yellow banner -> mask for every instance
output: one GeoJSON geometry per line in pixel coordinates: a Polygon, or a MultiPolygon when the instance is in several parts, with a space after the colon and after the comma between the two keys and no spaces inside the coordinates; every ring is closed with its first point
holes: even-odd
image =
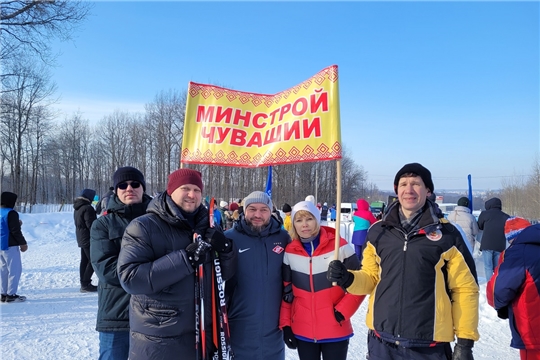
{"type": "Polygon", "coordinates": [[[250,93],[204,84],[189,83],[182,149],[182,163],[223,165],[228,166],[253,167],[338,159],[342,157],[339,105],[338,76],[338,67],[334,65],[324,69],[309,79],[292,88],[273,95],[250,93]]]}

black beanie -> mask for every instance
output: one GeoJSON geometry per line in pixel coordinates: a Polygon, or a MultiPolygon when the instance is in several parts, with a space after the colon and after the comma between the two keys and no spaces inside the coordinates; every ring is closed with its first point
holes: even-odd
{"type": "Polygon", "coordinates": [[[457,205],[459,206],[468,207],[469,205],[469,199],[466,197],[462,197],[458,200],[457,205]]]}
{"type": "Polygon", "coordinates": [[[431,175],[430,171],[419,163],[410,163],[403,166],[397,173],[394,180],[394,190],[397,195],[397,189],[399,181],[402,175],[412,173],[417,175],[421,177],[426,187],[433,193],[434,191],[434,186],[431,175]]]}
{"type": "Polygon", "coordinates": [[[116,190],[119,184],[129,180],[133,181],[137,181],[141,183],[145,192],[146,190],[146,186],[144,177],[142,173],[137,169],[133,167],[128,166],[126,167],[122,167],[117,169],[113,176],[114,189],[116,190]]]}
{"type": "Polygon", "coordinates": [[[10,192],[2,192],[1,195],[1,205],[6,207],[9,208],[14,208],[18,196],[17,195],[17,194],[10,192]]]}
{"type": "Polygon", "coordinates": [[[289,204],[285,203],[282,208],[282,211],[285,213],[291,212],[292,210],[291,206],[289,204]]]}
{"type": "Polygon", "coordinates": [[[96,191],[92,189],[83,189],[80,196],[84,198],[85,198],[91,202],[93,201],[96,194],[96,191]]]}

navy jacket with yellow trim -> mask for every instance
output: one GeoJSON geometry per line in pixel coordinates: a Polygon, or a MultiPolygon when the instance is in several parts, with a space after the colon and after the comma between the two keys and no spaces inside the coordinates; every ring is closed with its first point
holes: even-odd
{"type": "Polygon", "coordinates": [[[347,291],[354,294],[370,294],[369,307],[366,319],[367,326],[389,340],[413,346],[435,342],[453,342],[455,336],[460,338],[478,340],[478,315],[479,289],[474,261],[459,231],[446,220],[437,218],[435,205],[428,200],[424,206],[423,213],[416,229],[408,233],[402,228],[399,216],[399,201],[391,205],[383,219],[370,227],[364,248],[361,270],[351,271],[355,276],[354,281],[347,291]]]}

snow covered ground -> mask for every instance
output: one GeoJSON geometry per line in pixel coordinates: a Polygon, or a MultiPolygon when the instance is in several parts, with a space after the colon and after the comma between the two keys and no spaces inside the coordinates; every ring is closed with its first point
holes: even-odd
{"type": "MultiPolygon", "coordinates": [[[[23,272],[18,293],[29,297],[25,303],[2,303],[0,307],[1,323],[0,358],[4,360],[29,360],[48,359],[63,360],[98,359],[98,334],[95,330],[95,321],[97,309],[97,294],[80,293],[78,276],[79,250],[76,244],[72,212],[55,213],[20,214],[23,225],[23,232],[29,244],[29,250],[22,254],[23,272]]],[[[485,281],[481,259],[477,259],[478,272],[481,281],[480,314],[480,341],[475,344],[474,351],[475,359],[497,359],[506,360],[519,359],[519,351],[509,348],[510,332],[507,322],[497,318],[496,313],[487,303],[485,297],[485,281]]],[[[364,321],[367,308],[366,300],[352,319],[356,335],[351,339],[349,349],[349,359],[356,360],[365,359],[367,329],[364,321]]],[[[286,360],[298,359],[297,352],[287,349],[286,360]]]]}

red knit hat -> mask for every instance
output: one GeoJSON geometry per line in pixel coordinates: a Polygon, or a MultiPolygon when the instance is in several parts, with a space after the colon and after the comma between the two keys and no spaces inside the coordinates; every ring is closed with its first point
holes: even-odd
{"type": "Polygon", "coordinates": [[[532,224],[529,221],[521,217],[511,217],[506,220],[504,230],[505,236],[507,241],[509,242],[513,240],[526,228],[532,224]]]}
{"type": "Polygon", "coordinates": [[[175,171],[169,175],[167,189],[167,194],[170,195],[178,188],[183,185],[190,184],[198,186],[203,192],[202,174],[198,171],[186,168],[182,168],[175,171]]]}

